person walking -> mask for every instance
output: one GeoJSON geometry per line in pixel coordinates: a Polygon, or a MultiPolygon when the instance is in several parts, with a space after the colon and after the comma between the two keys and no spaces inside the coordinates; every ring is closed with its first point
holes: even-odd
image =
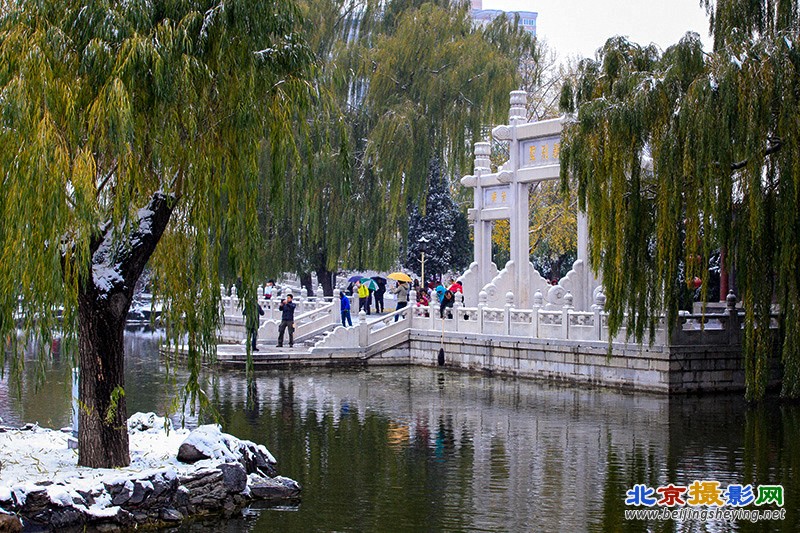
{"type": "Polygon", "coordinates": [[[352,324],[350,309],[351,309],[350,300],[343,290],[340,294],[340,299],[341,319],[343,327],[348,327],[348,323],[351,328],[352,324]]]}
{"type": "Polygon", "coordinates": [[[369,294],[369,290],[366,284],[362,283],[358,283],[356,286],[359,299],[359,312],[364,310],[366,314],[370,314],[369,309],[369,300],[368,302],[369,294]]]}
{"type": "MultiPolygon", "coordinates": [[[[408,283],[399,280],[395,288],[391,290],[392,293],[397,295],[397,304],[396,309],[399,310],[406,307],[408,303],[409,290],[408,283]]],[[[395,315],[395,322],[399,319],[399,315],[395,315]]]]}
{"type": "Polygon", "coordinates": [[[376,277],[375,279],[378,287],[374,294],[374,300],[376,312],[379,314],[384,312],[384,295],[386,291],[386,281],[384,278],[376,277]]]}
{"type": "Polygon", "coordinates": [[[283,342],[285,330],[289,328],[289,348],[293,347],[294,321],[294,313],[296,305],[293,301],[293,294],[288,294],[285,299],[282,299],[278,309],[283,313],[279,327],[279,333],[277,347],[283,347],[283,342]]]}

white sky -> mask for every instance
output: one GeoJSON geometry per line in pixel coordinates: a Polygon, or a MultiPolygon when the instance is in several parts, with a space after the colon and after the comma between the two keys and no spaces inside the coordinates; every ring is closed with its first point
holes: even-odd
{"type": "Polygon", "coordinates": [[[706,50],[711,48],[711,40],[708,36],[708,20],[698,0],[546,0],[483,0],[483,9],[521,10],[537,12],[537,36],[547,41],[551,49],[555,49],[561,60],[578,55],[582,57],[594,57],[594,52],[610,37],[616,35],[628,36],[631,41],[644,45],[654,42],[663,49],[676,42],[689,30],[697,32],[701,37],[706,50]]]}

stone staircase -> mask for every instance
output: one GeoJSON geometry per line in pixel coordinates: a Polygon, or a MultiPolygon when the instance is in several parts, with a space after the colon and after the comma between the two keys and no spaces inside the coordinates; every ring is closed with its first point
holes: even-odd
{"type": "Polygon", "coordinates": [[[332,330],[323,331],[303,340],[302,345],[309,348],[313,348],[320,341],[331,334],[332,330]]]}

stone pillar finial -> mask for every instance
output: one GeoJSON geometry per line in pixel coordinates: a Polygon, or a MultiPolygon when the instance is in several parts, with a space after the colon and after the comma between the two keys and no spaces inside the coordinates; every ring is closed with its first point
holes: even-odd
{"type": "Polygon", "coordinates": [[[595,297],[594,305],[596,309],[600,310],[604,310],[606,301],[606,297],[604,293],[602,291],[598,291],[595,297]]]}
{"type": "Polygon", "coordinates": [[[573,308],[574,299],[573,295],[569,292],[567,292],[564,297],[564,308],[570,309],[573,308]]]}
{"type": "Polygon", "coordinates": [[[505,294],[506,305],[513,305],[514,299],[514,294],[510,291],[505,294]]]}
{"type": "Polygon", "coordinates": [[[527,122],[526,103],[527,105],[527,91],[516,90],[510,92],[510,99],[509,122],[510,125],[522,124],[527,122]]]}
{"type": "Polygon", "coordinates": [[[543,294],[541,290],[537,289],[533,297],[533,303],[534,307],[542,307],[544,302],[544,298],[543,294]]]}
{"type": "Polygon", "coordinates": [[[733,290],[729,290],[729,291],[726,297],[726,307],[731,310],[735,308],[737,302],[737,298],[733,290]]]}
{"type": "Polygon", "coordinates": [[[486,291],[481,290],[479,293],[478,298],[480,306],[481,305],[486,305],[488,301],[488,295],[486,291]]]}
{"type": "Polygon", "coordinates": [[[480,172],[488,173],[491,169],[490,155],[491,153],[491,147],[489,142],[476,142],[474,145],[474,152],[475,156],[474,163],[474,171],[476,174],[480,172]]]}

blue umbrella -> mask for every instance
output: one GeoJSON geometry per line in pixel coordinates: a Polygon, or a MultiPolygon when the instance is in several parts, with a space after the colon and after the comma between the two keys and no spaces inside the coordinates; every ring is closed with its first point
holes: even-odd
{"type": "Polygon", "coordinates": [[[353,275],[355,276],[351,276],[348,280],[349,283],[354,283],[361,280],[363,276],[359,275],[353,275]]]}

